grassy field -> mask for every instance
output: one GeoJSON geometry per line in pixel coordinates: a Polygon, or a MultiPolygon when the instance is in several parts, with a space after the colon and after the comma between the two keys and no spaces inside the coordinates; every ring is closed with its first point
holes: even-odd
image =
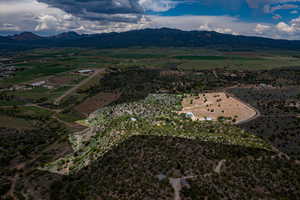
{"type": "Polygon", "coordinates": [[[40,77],[55,75],[81,68],[92,68],[115,67],[124,68],[132,66],[151,67],[165,67],[174,66],[186,69],[197,69],[220,68],[257,70],[258,69],[269,69],[281,67],[298,66],[300,63],[300,52],[263,51],[259,52],[255,51],[251,52],[228,52],[209,49],[189,48],[151,48],[143,49],[139,48],[121,49],[85,49],[63,48],[61,49],[42,49],[24,52],[14,56],[13,59],[17,67],[25,68],[25,70],[17,73],[15,77],[0,82],[0,84],[14,84],[33,80],[40,77]]]}

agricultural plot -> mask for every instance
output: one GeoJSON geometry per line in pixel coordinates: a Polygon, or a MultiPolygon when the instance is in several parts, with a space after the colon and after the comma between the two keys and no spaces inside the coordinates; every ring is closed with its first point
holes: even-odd
{"type": "Polygon", "coordinates": [[[78,74],[70,73],[63,73],[63,74],[51,77],[48,80],[50,84],[55,86],[64,85],[72,85],[77,84],[81,81],[87,77],[78,74]]]}
{"type": "Polygon", "coordinates": [[[75,107],[74,109],[81,113],[88,116],[90,114],[98,109],[108,105],[117,100],[120,96],[120,94],[116,93],[99,93],[94,96],[87,99],[83,102],[75,107]]]}
{"type": "Polygon", "coordinates": [[[13,101],[9,103],[9,100],[2,101],[4,106],[6,104],[14,106],[13,105],[36,103],[40,103],[51,102],[57,97],[65,93],[71,86],[61,86],[57,88],[50,89],[43,87],[37,87],[27,90],[22,90],[8,91],[1,94],[4,95],[8,97],[7,99],[9,99],[13,100],[13,101]]]}

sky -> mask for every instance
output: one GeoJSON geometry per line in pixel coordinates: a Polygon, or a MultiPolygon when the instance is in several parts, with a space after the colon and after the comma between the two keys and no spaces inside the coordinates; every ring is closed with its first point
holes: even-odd
{"type": "Polygon", "coordinates": [[[43,36],[58,34],[62,32],[73,31],[83,34],[87,34],[111,32],[119,32],[138,29],[167,27],[185,30],[205,30],[238,35],[243,35],[260,36],[279,39],[300,39],[300,0],[0,0],[0,35],[10,35],[26,31],[30,31],[43,36]]]}

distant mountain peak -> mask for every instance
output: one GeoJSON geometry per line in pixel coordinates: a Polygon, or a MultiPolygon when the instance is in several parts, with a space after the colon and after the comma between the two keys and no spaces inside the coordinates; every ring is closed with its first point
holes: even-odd
{"type": "Polygon", "coordinates": [[[42,37],[37,35],[31,32],[22,32],[22,33],[11,36],[10,39],[21,41],[28,40],[38,40],[44,38],[42,37]]]}
{"type": "Polygon", "coordinates": [[[71,31],[67,32],[61,33],[52,37],[56,38],[71,39],[77,38],[80,37],[80,33],[79,35],[78,33],[73,31],[71,31]]]}
{"type": "Polygon", "coordinates": [[[30,32],[24,32],[20,34],[12,36],[0,38],[0,49],[21,49],[43,48],[58,47],[77,47],[100,48],[110,48],[145,47],[203,47],[227,49],[251,50],[258,49],[279,49],[300,50],[300,41],[278,40],[268,38],[264,38],[252,36],[247,36],[224,34],[211,31],[182,31],[182,30],[166,28],[154,29],[133,30],[119,33],[114,32],[112,33],[92,34],[88,35],[84,34],[79,34],[75,32],[65,32],[54,36],[42,37],[30,32]]]}

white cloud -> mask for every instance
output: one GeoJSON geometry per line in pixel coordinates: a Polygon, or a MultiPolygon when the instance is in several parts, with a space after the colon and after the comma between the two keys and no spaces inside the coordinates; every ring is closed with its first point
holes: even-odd
{"type": "Polygon", "coordinates": [[[168,0],[139,0],[138,2],[145,10],[149,10],[157,12],[162,12],[167,11],[175,7],[178,3],[179,2],[168,0]]]}
{"type": "Polygon", "coordinates": [[[0,31],[20,31],[20,28],[17,26],[12,24],[4,23],[5,24],[0,24],[0,31]]]}
{"type": "Polygon", "coordinates": [[[288,33],[292,33],[296,31],[297,30],[295,26],[295,24],[289,25],[283,22],[279,22],[276,26],[276,28],[280,31],[288,33]]]}
{"type": "Polygon", "coordinates": [[[45,16],[40,16],[39,19],[39,23],[35,28],[36,31],[46,30],[50,29],[57,28],[58,24],[59,23],[57,18],[53,16],[49,15],[43,15],[45,16]]]}
{"type": "Polygon", "coordinates": [[[283,10],[294,9],[298,8],[300,6],[293,4],[284,4],[280,5],[276,5],[274,6],[266,5],[264,7],[264,12],[267,13],[273,13],[279,10],[283,10]]]}
{"type": "MultiPolygon", "coordinates": [[[[66,12],[58,8],[50,7],[46,4],[37,2],[37,0],[0,0],[0,33],[10,33],[18,31],[33,31],[47,35],[52,34],[69,31],[76,31],[80,33],[88,33],[119,32],[131,30],[135,29],[167,27],[185,30],[206,30],[232,34],[262,36],[276,38],[293,39],[297,39],[300,32],[300,17],[292,20],[288,22],[280,20],[278,24],[273,24],[258,22],[254,23],[241,21],[237,17],[223,16],[198,16],[194,15],[178,16],[167,16],[151,15],[128,13],[118,13],[114,14],[93,12],[86,15],[99,20],[94,20],[87,18],[82,18],[66,12]]],[[[145,9],[155,11],[161,11],[170,9],[182,0],[173,1],[169,0],[139,0],[139,2],[145,9]]],[[[124,6],[127,0],[117,0],[113,2],[118,6],[118,2],[124,6]]]]}
{"type": "Polygon", "coordinates": [[[231,28],[221,27],[215,27],[215,26],[213,27],[210,25],[206,23],[202,25],[201,24],[198,30],[205,31],[215,31],[215,32],[228,34],[239,35],[239,33],[238,32],[234,32],[231,28]]]}
{"type": "Polygon", "coordinates": [[[185,30],[201,30],[214,31],[222,33],[239,34],[251,35],[256,34],[253,30],[255,29],[256,24],[254,23],[243,22],[234,17],[224,16],[203,16],[188,15],[184,16],[149,16],[152,22],[152,23],[155,28],[165,27],[174,28],[185,30]]]}
{"type": "Polygon", "coordinates": [[[296,10],[294,10],[289,13],[291,14],[298,14],[298,11],[296,10]]]}
{"type": "MultiPolygon", "coordinates": [[[[82,19],[57,8],[51,7],[44,3],[37,2],[36,0],[24,0],[20,1],[12,0],[8,2],[3,0],[0,0],[0,31],[4,31],[8,32],[15,31],[34,31],[46,34],[53,34],[68,31],[77,31],[81,33],[96,33],[116,31],[117,32],[143,28],[149,24],[149,20],[145,16],[134,14],[110,14],[88,13],[98,16],[94,16],[97,20],[82,19]],[[14,27],[8,25],[4,26],[4,24],[14,24],[14,27]]],[[[122,1],[124,0],[117,0],[122,1]]]]}
{"type": "Polygon", "coordinates": [[[13,24],[17,27],[19,27],[19,30],[26,31],[31,31],[35,30],[35,28],[40,22],[42,16],[54,16],[52,17],[62,16],[66,14],[66,13],[58,9],[48,7],[48,5],[43,3],[38,3],[38,2],[34,0],[30,0],[16,1],[12,0],[8,2],[6,0],[5,2],[0,0],[0,24],[13,24]]]}
{"type": "Polygon", "coordinates": [[[264,32],[271,29],[271,26],[269,25],[257,24],[254,30],[256,32],[260,34],[266,33],[264,32]]]}

